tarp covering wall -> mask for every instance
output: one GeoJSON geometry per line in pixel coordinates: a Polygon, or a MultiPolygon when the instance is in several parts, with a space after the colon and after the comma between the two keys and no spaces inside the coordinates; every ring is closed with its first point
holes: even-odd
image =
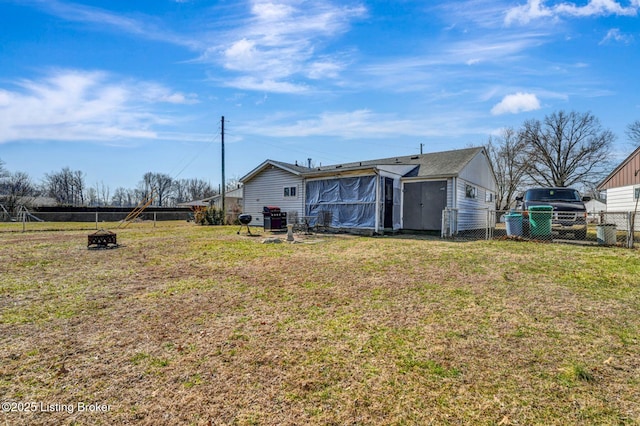
{"type": "Polygon", "coordinates": [[[331,217],[331,222],[329,226],[337,228],[375,228],[376,190],[376,176],[359,176],[357,177],[333,178],[306,182],[306,198],[305,205],[306,215],[314,217],[313,224],[320,217],[326,217],[327,212],[331,217]]]}

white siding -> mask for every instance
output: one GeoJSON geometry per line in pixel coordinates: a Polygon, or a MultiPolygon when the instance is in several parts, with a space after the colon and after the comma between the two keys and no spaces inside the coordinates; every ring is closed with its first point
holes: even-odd
{"type": "Polygon", "coordinates": [[[459,178],[482,188],[485,190],[491,191],[495,194],[497,187],[495,179],[491,170],[490,164],[485,155],[480,153],[471,160],[459,174],[459,178]]]}
{"type": "Polygon", "coordinates": [[[639,185],[630,185],[625,187],[610,188],[606,190],[607,198],[606,211],[611,212],[626,212],[635,211],[636,203],[633,197],[634,193],[634,188],[639,185]]]}
{"type": "Polygon", "coordinates": [[[495,210],[495,196],[497,189],[497,185],[488,160],[484,154],[480,153],[470,161],[460,173],[457,181],[456,196],[457,194],[456,206],[458,210],[458,231],[487,228],[488,223],[488,210],[495,210]],[[467,184],[475,189],[476,198],[471,198],[467,197],[467,184]],[[489,193],[492,201],[487,201],[489,193]]]}
{"type": "Polygon", "coordinates": [[[477,184],[458,177],[457,182],[457,198],[458,219],[457,230],[460,231],[476,229],[481,229],[487,227],[487,211],[495,208],[495,202],[486,202],[487,191],[491,192],[486,187],[482,187],[477,184]],[[467,184],[475,188],[476,194],[476,198],[470,198],[466,196],[467,184]]]}
{"type": "Polygon", "coordinates": [[[298,216],[304,216],[304,201],[305,199],[303,178],[283,170],[274,166],[269,166],[264,170],[249,181],[244,183],[243,213],[252,215],[252,225],[263,226],[263,206],[275,206],[280,207],[281,211],[289,213],[293,211],[298,212],[298,216]],[[297,193],[296,197],[284,197],[284,188],[293,186],[297,187],[297,193]]]}

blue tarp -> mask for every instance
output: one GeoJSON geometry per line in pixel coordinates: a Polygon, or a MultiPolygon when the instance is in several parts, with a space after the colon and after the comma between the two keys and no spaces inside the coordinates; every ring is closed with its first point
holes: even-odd
{"type": "Polygon", "coordinates": [[[313,216],[317,218],[326,217],[327,213],[332,217],[329,226],[339,228],[375,228],[376,182],[375,176],[360,176],[356,177],[335,178],[310,181],[306,182],[306,195],[305,208],[307,216],[313,216]]]}

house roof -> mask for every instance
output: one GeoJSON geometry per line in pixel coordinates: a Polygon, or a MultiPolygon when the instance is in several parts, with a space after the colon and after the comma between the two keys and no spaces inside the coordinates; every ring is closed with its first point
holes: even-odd
{"type": "Polygon", "coordinates": [[[626,186],[640,183],[640,179],[638,175],[640,168],[640,147],[638,147],[609,174],[596,188],[601,191],[612,188],[626,186]]]}
{"type": "Polygon", "coordinates": [[[209,206],[209,203],[208,203],[203,200],[194,200],[194,201],[179,203],[178,202],[177,207],[205,207],[209,206]]]}
{"type": "Polygon", "coordinates": [[[264,170],[270,166],[274,166],[291,173],[295,175],[302,175],[305,171],[309,171],[310,169],[306,167],[300,166],[296,164],[292,164],[268,159],[262,163],[240,179],[239,178],[240,182],[245,182],[250,180],[264,170]]]}
{"type": "MultiPolygon", "coordinates": [[[[225,191],[225,199],[230,198],[243,198],[243,188],[241,185],[241,187],[230,190],[225,191]]],[[[206,199],[204,200],[208,201],[219,200],[222,196],[222,194],[218,194],[213,196],[206,199]]]]}
{"type": "MultiPolygon", "coordinates": [[[[211,201],[221,198],[221,193],[213,196],[209,197],[203,199],[180,203],[177,204],[178,207],[193,207],[200,206],[204,207],[210,205],[211,201]]],[[[243,187],[239,187],[225,192],[225,199],[232,198],[243,198],[243,187]]]]}
{"type": "Polygon", "coordinates": [[[406,177],[457,177],[464,168],[476,155],[485,149],[481,147],[463,149],[415,155],[392,157],[380,159],[338,164],[311,168],[272,160],[267,160],[240,179],[243,183],[250,180],[266,168],[270,166],[275,166],[296,175],[303,177],[317,177],[352,171],[375,169],[391,171],[406,177]]]}

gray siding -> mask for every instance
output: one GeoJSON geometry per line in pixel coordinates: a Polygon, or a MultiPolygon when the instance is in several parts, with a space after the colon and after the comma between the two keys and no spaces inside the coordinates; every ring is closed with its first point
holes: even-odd
{"type": "Polygon", "coordinates": [[[262,212],[264,206],[276,206],[288,214],[293,211],[298,212],[298,216],[304,216],[304,202],[305,198],[303,178],[273,166],[268,168],[257,175],[249,181],[244,183],[243,212],[252,216],[252,225],[263,226],[263,216],[262,212]],[[296,197],[284,197],[284,188],[294,186],[298,189],[296,197]]]}

